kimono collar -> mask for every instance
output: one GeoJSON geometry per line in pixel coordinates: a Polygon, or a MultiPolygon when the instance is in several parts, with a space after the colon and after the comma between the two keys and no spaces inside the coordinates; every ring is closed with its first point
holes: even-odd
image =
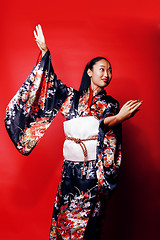
{"type": "Polygon", "coordinates": [[[101,94],[105,92],[104,88],[99,88],[97,89],[93,92],[91,88],[91,85],[88,89],[89,98],[88,101],[88,105],[89,115],[92,116],[92,114],[90,108],[92,103],[92,99],[100,93],[101,94]]]}

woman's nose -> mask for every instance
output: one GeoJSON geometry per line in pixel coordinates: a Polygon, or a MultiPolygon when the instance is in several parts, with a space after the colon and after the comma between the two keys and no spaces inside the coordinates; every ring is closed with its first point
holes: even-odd
{"type": "Polygon", "coordinates": [[[104,77],[108,77],[108,71],[105,70],[104,75],[104,77]]]}

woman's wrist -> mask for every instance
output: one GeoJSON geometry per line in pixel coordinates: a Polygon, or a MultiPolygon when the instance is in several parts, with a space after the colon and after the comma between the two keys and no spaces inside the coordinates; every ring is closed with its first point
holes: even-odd
{"type": "Polygon", "coordinates": [[[47,45],[45,49],[42,49],[42,58],[48,50],[47,45]]]}
{"type": "Polygon", "coordinates": [[[111,128],[121,123],[122,121],[121,117],[117,114],[118,115],[110,116],[106,117],[104,120],[104,124],[106,127],[110,127],[111,128]]]}
{"type": "Polygon", "coordinates": [[[115,115],[116,120],[117,124],[119,124],[123,122],[124,120],[122,116],[118,113],[118,114],[115,115]]]}

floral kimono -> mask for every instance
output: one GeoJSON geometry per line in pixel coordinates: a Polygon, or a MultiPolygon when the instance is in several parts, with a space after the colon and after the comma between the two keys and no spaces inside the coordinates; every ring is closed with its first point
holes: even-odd
{"type": "Polygon", "coordinates": [[[66,120],[82,117],[92,116],[99,120],[99,126],[97,140],[96,155],[96,159],[93,161],[80,162],[64,160],[61,177],[58,188],[54,204],[49,240],[63,239],[67,240],[72,239],[99,239],[99,225],[102,214],[102,210],[108,198],[115,188],[117,183],[121,161],[121,126],[118,125],[112,129],[106,129],[103,121],[105,117],[117,114],[119,110],[119,105],[117,101],[106,93],[104,89],[100,89],[92,95],[90,88],[82,92],[77,91],[74,89],[65,85],[59,80],[54,72],[51,61],[49,49],[37,65],[36,64],[31,73],[20,89],[10,102],[6,110],[5,124],[9,135],[14,144],[20,153],[27,155],[31,152],[45,132],[60,109],[66,120]]]}

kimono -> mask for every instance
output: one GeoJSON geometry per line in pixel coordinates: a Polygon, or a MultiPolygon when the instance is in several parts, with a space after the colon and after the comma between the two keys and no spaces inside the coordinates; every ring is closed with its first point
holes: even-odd
{"type": "Polygon", "coordinates": [[[73,239],[99,239],[100,220],[104,211],[103,209],[106,204],[106,200],[110,197],[117,184],[121,161],[121,126],[119,125],[111,129],[107,129],[104,125],[104,118],[118,113],[119,109],[119,104],[114,98],[108,95],[104,89],[100,89],[93,94],[92,99],[90,88],[82,92],[76,90],[63,84],[57,77],[52,66],[49,49],[40,61],[34,67],[30,75],[10,102],[6,110],[5,125],[9,135],[15,146],[21,154],[28,155],[32,151],[44,134],[58,112],[60,110],[66,120],[70,120],[75,118],[92,116],[99,120],[99,126],[97,139],[96,158],[94,161],[80,162],[64,160],[62,168],[62,172],[55,200],[49,238],[51,240],[62,239],[66,240],[73,239]]]}

